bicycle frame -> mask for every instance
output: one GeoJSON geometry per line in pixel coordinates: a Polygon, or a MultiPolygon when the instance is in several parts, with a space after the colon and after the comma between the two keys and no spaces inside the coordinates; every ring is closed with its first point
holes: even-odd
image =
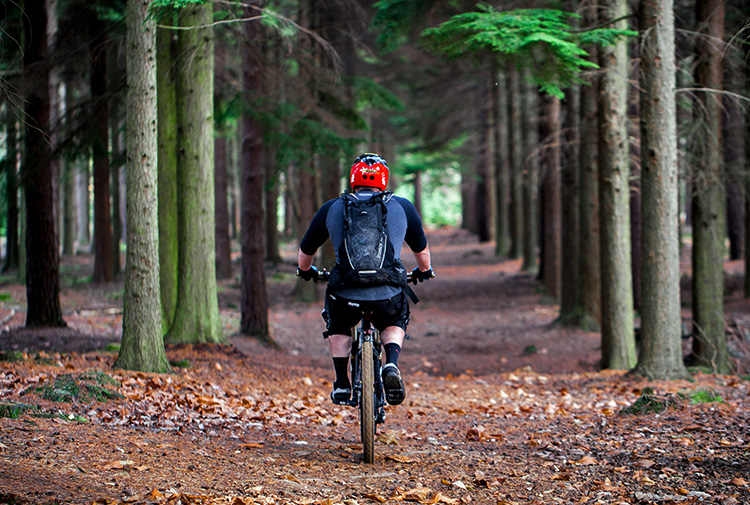
{"type": "Polygon", "coordinates": [[[379,331],[370,323],[369,314],[364,314],[362,319],[358,325],[352,328],[352,347],[350,360],[352,383],[352,395],[348,404],[352,407],[359,407],[362,393],[362,349],[366,341],[372,344],[373,352],[372,356],[375,382],[374,386],[376,423],[381,424],[385,422],[385,398],[380,375],[382,345],[379,331]]]}
{"type": "Polygon", "coordinates": [[[358,407],[360,423],[360,433],[363,446],[363,459],[365,463],[374,463],[374,445],[377,424],[383,423],[385,419],[385,396],[380,375],[381,347],[379,331],[371,325],[369,314],[365,313],[361,321],[353,330],[351,359],[352,395],[349,402],[349,406],[358,407]]]}

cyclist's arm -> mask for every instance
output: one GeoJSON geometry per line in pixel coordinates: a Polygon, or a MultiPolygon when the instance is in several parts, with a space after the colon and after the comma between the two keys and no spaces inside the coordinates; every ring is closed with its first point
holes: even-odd
{"type": "Polygon", "coordinates": [[[405,241],[412,251],[417,262],[418,268],[422,271],[428,271],[431,267],[431,257],[425,233],[423,227],[421,219],[413,204],[407,200],[396,196],[397,201],[401,204],[406,216],[407,226],[405,241]]]}
{"type": "Polygon", "coordinates": [[[305,271],[309,270],[312,265],[314,255],[305,254],[301,249],[298,253],[298,265],[301,271],[305,271]]]}
{"type": "Polygon", "coordinates": [[[422,271],[425,272],[431,269],[431,257],[429,247],[425,245],[425,249],[420,252],[415,252],[413,253],[416,260],[418,268],[422,271]]]}
{"type": "Polygon", "coordinates": [[[314,216],[305,234],[300,243],[300,248],[298,254],[298,265],[301,271],[307,271],[311,265],[316,252],[325,242],[330,237],[326,225],[328,211],[334,200],[330,200],[323,205],[314,216]]]}

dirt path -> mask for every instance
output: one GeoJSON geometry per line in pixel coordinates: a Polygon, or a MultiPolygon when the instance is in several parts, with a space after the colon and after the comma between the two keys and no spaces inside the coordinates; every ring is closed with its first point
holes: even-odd
{"type": "MultiPolygon", "coordinates": [[[[545,504],[750,503],[750,382],[736,377],[697,375],[691,382],[647,383],[619,372],[597,372],[599,335],[550,326],[556,317],[556,306],[543,305],[534,280],[519,273],[516,262],[496,263],[490,245],[479,245],[460,232],[444,231],[431,236],[438,279],[417,286],[422,302],[414,309],[409,340],[400,361],[408,387],[406,403],[389,409],[386,423],[379,431],[375,465],[362,465],[356,411],[331,405],[327,397],[332,373],[318,306],[293,303],[287,297],[293,280],[291,263],[269,272],[272,331],[282,350],[270,350],[249,339],[233,338],[231,347],[168,348],[169,360],[191,365],[165,376],[111,370],[115,352],[94,351],[118,336],[118,285],[92,292],[80,286],[65,289],[64,301],[70,325],[94,336],[46,333],[2,335],[0,349],[41,345],[45,352],[28,351],[19,362],[0,363],[0,405],[29,406],[17,419],[0,418],[0,503],[125,503],[332,504],[411,503],[545,504]],[[44,387],[61,388],[60,378],[67,375],[82,385],[98,371],[115,378],[123,398],[101,402],[80,397],[69,404],[44,399],[44,387]],[[670,408],[662,412],[622,413],[641,398],[670,408]],[[55,353],[60,345],[77,352],[55,353]],[[647,386],[655,392],[641,396],[647,386]]],[[[220,298],[228,334],[238,325],[236,280],[223,283],[220,298]]],[[[743,321],[743,302],[732,299],[737,321],[743,321]]],[[[16,300],[18,287],[3,286],[16,300]]]]}

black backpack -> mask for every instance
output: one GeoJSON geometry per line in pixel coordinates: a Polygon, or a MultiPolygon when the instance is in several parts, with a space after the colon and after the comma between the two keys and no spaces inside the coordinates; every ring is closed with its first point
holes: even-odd
{"type": "Polygon", "coordinates": [[[350,193],[341,194],[344,206],[344,221],[343,240],[338,252],[338,263],[332,270],[329,285],[332,289],[341,288],[390,285],[406,289],[408,293],[406,270],[399,259],[395,258],[393,245],[388,238],[387,221],[387,203],[394,195],[389,192],[380,192],[369,198],[361,199],[350,193]]]}

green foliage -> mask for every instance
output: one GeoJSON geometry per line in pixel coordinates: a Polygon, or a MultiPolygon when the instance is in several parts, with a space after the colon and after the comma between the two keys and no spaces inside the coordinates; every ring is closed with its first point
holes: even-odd
{"type": "Polygon", "coordinates": [[[376,41],[377,46],[384,52],[389,52],[398,48],[405,40],[408,32],[418,19],[420,19],[427,10],[432,2],[424,0],[381,0],[374,3],[376,12],[371,25],[379,31],[376,41]]]}
{"type": "Polygon", "coordinates": [[[98,19],[104,21],[109,21],[113,23],[124,23],[125,19],[125,2],[123,1],[116,0],[109,2],[97,2],[92,7],[94,10],[98,19]]]}
{"type": "Polygon", "coordinates": [[[0,418],[4,418],[17,419],[22,415],[28,412],[35,412],[39,410],[37,406],[20,403],[11,402],[9,403],[0,403],[0,418]]]}
{"type": "Polygon", "coordinates": [[[658,414],[669,409],[676,409],[680,408],[679,400],[677,396],[671,394],[663,395],[656,394],[653,388],[647,387],[642,390],[641,395],[633,405],[622,410],[621,413],[637,415],[646,414],[658,414]]]}
{"type": "Polygon", "coordinates": [[[186,369],[191,368],[191,364],[189,360],[185,359],[181,360],[171,360],[169,363],[172,367],[186,369]]]}
{"type": "Polygon", "coordinates": [[[15,351],[11,350],[12,351],[0,351],[0,362],[20,362],[24,361],[25,357],[23,352],[19,351],[15,351]]]}
{"type": "Polygon", "coordinates": [[[578,73],[584,69],[598,66],[587,59],[587,52],[582,48],[587,45],[608,45],[625,36],[635,35],[636,32],[606,28],[583,31],[574,30],[570,22],[579,16],[561,10],[545,9],[523,9],[501,12],[486,4],[478,4],[479,11],[465,13],[454,16],[437,27],[429,28],[423,31],[424,46],[435,54],[442,54],[449,58],[471,57],[479,61],[485,61],[492,58],[529,69],[532,81],[546,93],[563,98],[562,88],[574,82],[579,82],[578,73]]]}
{"type": "Polygon", "coordinates": [[[149,17],[157,21],[159,21],[171,18],[178,14],[180,10],[184,8],[208,3],[208,0],[153,0],[149,7],[149,17]]]}
{"type": "Polygon", "coordinates": [[[702,389],[688,393],[687,395],[690,399],[692,404],[717,403],[724,403],[723,398],[714,390],[710,388],[706,389],[702,389]]]}
{"type": "Polygon", "coordinates": [[[112,399],[124,398],[120,393],[109,387],[118,386],[118,382],[101,371],[78,374],[64,374],[57,376],[52,385],[39,387],[35,390],[42,394],[43,398],[50,401],[63,402],[81,401],[86,402],[94,401],[103,402],[112,399]]]}
{"type": "Polygon", "coordinates": [[[372,108],[387,111],[400,111],[405,109],[404,105],[395,94],[373,79],[359,76],[351,76],[346,78],[346,81],[350,86],[353,93],[354,101],[359,111],[365,108],[372,108]]]}

